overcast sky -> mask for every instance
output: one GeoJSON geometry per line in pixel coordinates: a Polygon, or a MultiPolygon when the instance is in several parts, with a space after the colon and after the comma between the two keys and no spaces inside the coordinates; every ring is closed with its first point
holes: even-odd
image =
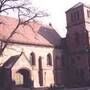
{"type": "Polygon", "coordinates": [[[31,0],[34,2],[32,4],[36,7],[41,8],[39,9],[46,10],[48,12],[50,16],[47,18],[45,16],[44,20],[47,25],[50,21],[51,22],[53,26],[56,30],[57,31],[57,33],[58,31],[61,36],[65,36],[66,28],[66,22],[65,11],[66,11],[73,6],[79,2],[82,2],[86,4],[90,4],[90,0],[31,0]]]}

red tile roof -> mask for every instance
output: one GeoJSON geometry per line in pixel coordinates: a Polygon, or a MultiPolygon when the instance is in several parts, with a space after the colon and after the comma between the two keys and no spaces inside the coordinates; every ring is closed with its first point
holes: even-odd
{"type": "MultiPolygon", "coordinates": [[[[14,35],[10,38],[9,42],[15,42],[29,44],[41,45],[52,46],[59,46],[60,44],[61,39],[60,37],[54,29],[49,26],[46,26],[34,21],[35,22],[33,22],[28,25],[23,26],[25,25],[23,25],[19,27],[14,35]]],[[[16,26],[17,24],[17,20],[14,18],[4,16],[0,16],[0,40],[7,40],[7,39],[16,26]]]]}

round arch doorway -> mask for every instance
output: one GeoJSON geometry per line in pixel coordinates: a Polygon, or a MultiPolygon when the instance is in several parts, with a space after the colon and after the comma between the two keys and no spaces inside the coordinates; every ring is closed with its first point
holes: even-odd
{"type": "Polygon", "coordinates": [[[33,85],[33,81],[31,79],[31,74],[29,70],[25,69],[19,69],[17,72],[17,80],[15,80],[17,84],[15,85],[19,87],[31,88],[33,85]]]}

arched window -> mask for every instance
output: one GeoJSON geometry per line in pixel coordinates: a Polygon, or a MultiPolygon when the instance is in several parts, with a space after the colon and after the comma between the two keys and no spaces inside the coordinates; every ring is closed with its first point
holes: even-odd
{"type": "Polygon", "coordinates": [[[33,52],[30,54],[30,60],[32,65],[35,65],[36,64],[35,55],[33,52]]]}
{"type": "Polygon", "coordinates": [[[47,65],[52,65],[52,58],[50,52],[47,56],[47,65]]]}

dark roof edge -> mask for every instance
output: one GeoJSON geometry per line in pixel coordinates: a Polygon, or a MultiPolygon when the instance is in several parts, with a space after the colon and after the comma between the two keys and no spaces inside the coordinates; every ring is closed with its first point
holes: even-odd
{"type": "Polygon", "coordinates": [[[66,13],[71,10],[74,10],[72,9],[77,8],[81,6],[85,7],[90,9],[90,5],[87,5],[81,2],[78,3],[66,11],[64,12],[66,13]]]}
{"type": "MultiPolygon", "coordinates": [[[[27,45],[31,45],[43,47],[47,47],[56,48],[60,48],[60,46],[56,45],[53,46],[51,45],[40,44],[30,43],[19,42],[13,41],[8,41],[8,43],[18,44],[27,45]]],[[[0,41],[5,42],[7,41],[5,40],[0,39],[0,41]]]]}

